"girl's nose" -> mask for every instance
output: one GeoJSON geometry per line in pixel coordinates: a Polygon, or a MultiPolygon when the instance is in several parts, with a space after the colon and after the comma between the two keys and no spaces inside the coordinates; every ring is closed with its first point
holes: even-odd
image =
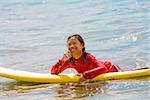
{"type": "Polygon", "coordinates": [[[73,45],[72,43],[70,46],[71,48],[75,46],[73,45]]]}

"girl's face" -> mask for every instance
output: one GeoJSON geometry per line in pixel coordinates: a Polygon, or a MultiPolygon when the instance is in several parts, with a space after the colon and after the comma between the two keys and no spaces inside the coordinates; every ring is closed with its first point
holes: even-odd
{"type": "Polygon", "coordinates": [[[67,45],[67,46],[71,53],[77,53],[82,52],[83,46],[84,48],[83,44],[81,44],[79,40],[75,37],[72,37],[68,40],[67,45]]]}

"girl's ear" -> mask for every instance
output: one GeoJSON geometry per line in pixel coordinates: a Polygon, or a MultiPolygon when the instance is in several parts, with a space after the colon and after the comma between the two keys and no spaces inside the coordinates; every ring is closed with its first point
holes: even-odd
{"type": "Polygon", "coordinates": [[[85,47],[83,43],[82,46],[82,51],[85,51],[85,47]]]}
{"type": "Polygon", "coordinates": [[[82,42],[82,47],[85,48],[84,44],[82,42]]]}

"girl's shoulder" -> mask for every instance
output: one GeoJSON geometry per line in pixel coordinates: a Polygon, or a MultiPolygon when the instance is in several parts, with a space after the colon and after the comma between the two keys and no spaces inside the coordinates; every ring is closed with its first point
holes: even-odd
{"type": "Polygon", "coordinates": [[[96,59],[94,55],[90,53],[85,52],[86,58],[88,60],[92,59],[96,59]]]}

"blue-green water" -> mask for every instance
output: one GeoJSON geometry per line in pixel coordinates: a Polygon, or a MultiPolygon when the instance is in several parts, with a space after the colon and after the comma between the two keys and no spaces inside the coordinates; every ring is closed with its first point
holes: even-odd
{"type": "MultiPolygon", "coordinates": [[[[69,35],[75,33],[80,33],[85,40],[87,52],[91,53],[101,60],[110,60],[118,65],[125,70],[132,70],[141,67],[150,66],[150,1],[148,0],[78,0],[62,0],[58,1],[54,0],[1,0],[0,3],[0,66],[10,68],[37,72],[48,73],[51,67],[63,53],[66,47],[66,40],[69,35]]],[[[43,100],[54,99],[73,99],[120,100],[133,100],[149,99],[150,87],[150,78],[142,78],[127,80],[110,81],[104,82],[88,83],[80,85],[81,84],[39,84],[19,82],[12,80],[0,77],[0,96],[1,100],[23,100],[27,99],[34,100],[45,99],[43,100]]],[[[65,73],[76,71],[70,69],[65,71],[65,73]]]]}

